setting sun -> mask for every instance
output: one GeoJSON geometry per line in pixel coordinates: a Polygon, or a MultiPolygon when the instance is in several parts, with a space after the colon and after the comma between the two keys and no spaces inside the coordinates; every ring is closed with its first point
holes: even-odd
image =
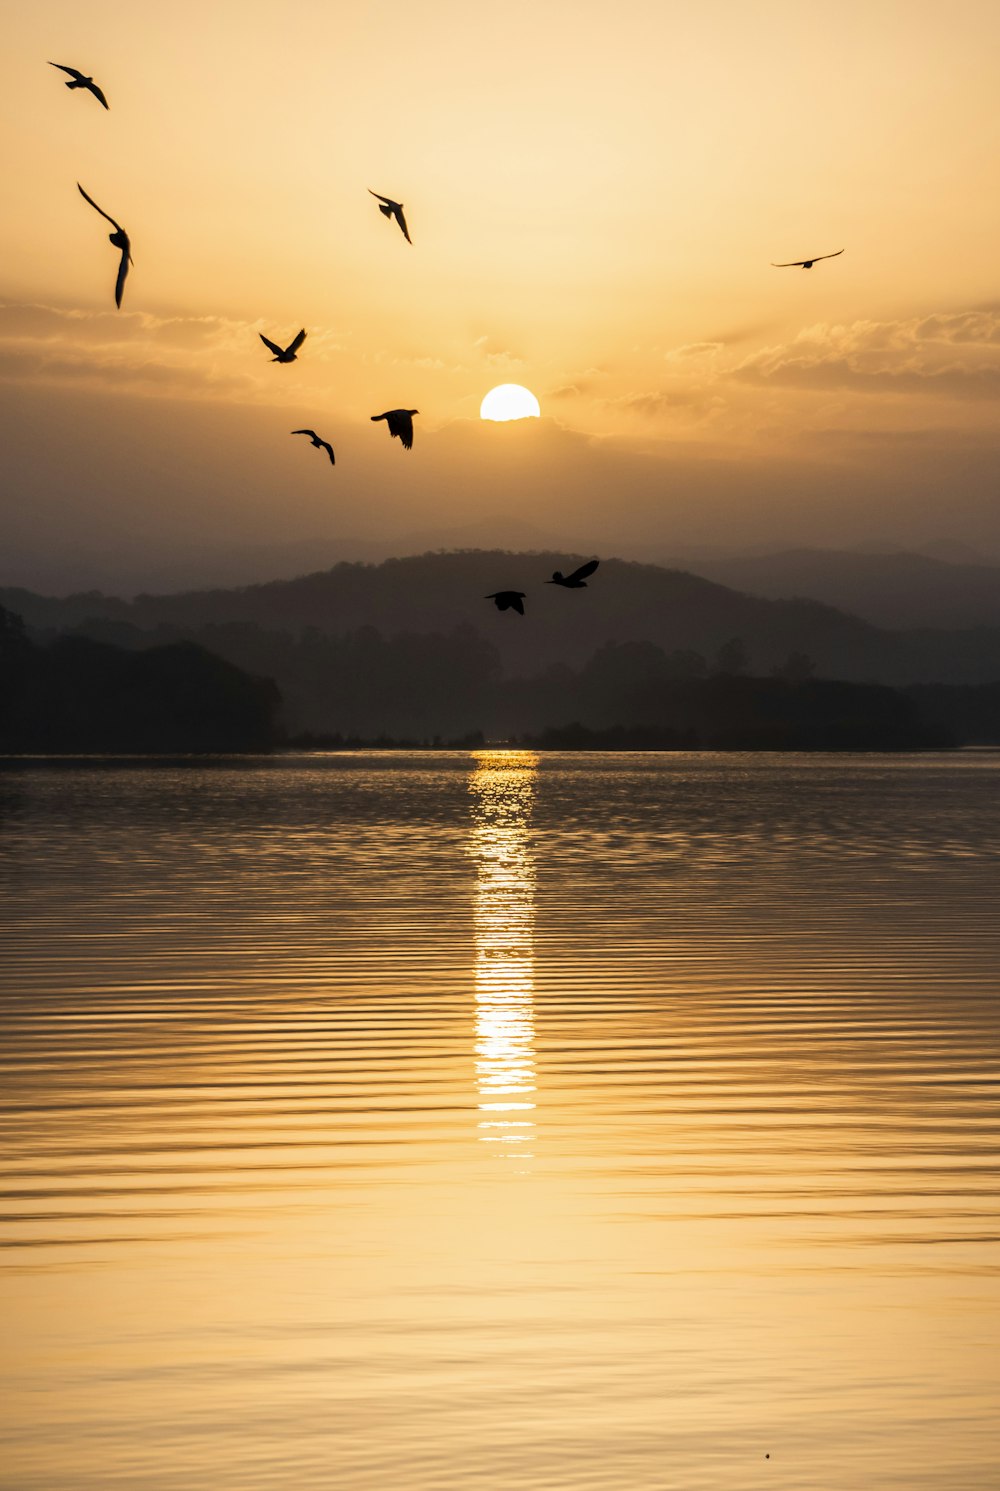
{"type": "Polygon", "coordinates": [[[525,387],[515,384],[502,384],[489,391],[482,401],[480,409],[480,418],[500,422],[540,416],[540,405],[535,395],[525,387]]]}

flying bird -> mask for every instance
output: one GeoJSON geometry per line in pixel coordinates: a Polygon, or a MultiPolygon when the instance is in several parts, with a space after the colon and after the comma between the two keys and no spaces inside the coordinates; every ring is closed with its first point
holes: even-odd
{"type": "Polygon", "coordinates": [[[419,413],[419,410],[394,409],[371,417],[372,422],[383,420],[387,422],[390,435],[399,438],[404,448],[410,451],[413,443],[413,429],[412,416],[419,413]]]}
{"type": "Polygon", "coordinates": [[[66,87],[72,90],[83,88],[91,92],[102,106],[108,111],[109,106],[103,92],[99,86],[94,83],[93,77],[87,76],[74,67],[50,62],[52,66],[70,75],[70,80],[65,83],[66,87]]]}
{"type": "Polygon", "coordinates": [[[310,437],[311,443],[314,447],[327,450],[331,465],[335,464],[335,458],[333,449],[330,443],[320,438],[314,430],[308,429],[301,429],[290,432],[296,435],[306,435],[310,437]]]}
{"type": "Polygon", "coordinates": [[[287,347],[283,349],[264,335],[259,333],[260,339],[274,355],[271,360],[281,363],[290,363],[296,360],[296,355],[307,335],[306,330],[302,329],[287,347]]]}
{"type": "Polygon", "coordinates": [[[594,573],[598,567],[600,560],[594,559],[582,565],[569,575],[565,576],[559,571],[554,572],[551,579],[544,583],[551,583],[568,588],[586,588],[586,578],[594,573]]]}
{"type": "Polygon", "coordinates": [[[407,228],[403,210],[403,204],[369,189],[370,194],[378,199],[380,212],[387,218],[394,217],[407,242],[412,244],[407,228]]]}
{"type": "Polygon", "coordinates": [[[121,255],[115,289],[116,306],[120,309],[125,281],[129,267],[133,263],[129,236],[125,230],[91,198],[78,182],[78,189],[87,202],[102,216],[113,225],[116,231],[109,235],[109,241],[121,251],[121,255]]]}
{"type": "Polygon", "coordinates": [[[524,616],[523,599],[526,593],[513,590],[505,590],[485,596],[485,598],[494,600],[496,606],[499,611],[505,611],[509,609],[513,609],[524,616]]]}
{"type": "Polygon", "coordinates": [[[790,261],[786,263],[778,264],[772,263],[772,267],[802,267],[808,269],[812,268],[815,263],[825,259],[836,257],[843,253],[843,249],[830,254],[823,255],[800,261],[790,261]]]}

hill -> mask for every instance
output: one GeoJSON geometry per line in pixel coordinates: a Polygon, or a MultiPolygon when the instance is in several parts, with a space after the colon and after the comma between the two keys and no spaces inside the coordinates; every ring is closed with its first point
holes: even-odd
{"type": "Polygon", "coordinates": [[[695,649],[710,657],[733,636],[741,636],[755,669],[778,665],[793,647],[808,650],[821,671],[848,677],[876,676],[887,667],[885,641],[876,627],[810,601],[774,601],[746,595],[687,572],[606,559],[586,590],[571,593],[543,583],[556,568],[566,570],[590,556],[550,552],[462,551],[388,560],[380,564],[341,563],[328,570],[266,584],[119,599],[94,592],[55,600],[16,590],[0,591],[0,602],[41,630],[63,630],[99,619],[144,632],[166,629],[189,635],[211,627],[239,624],[297,633],[305,627],[333,636],[372,626],[387,636],[407,632],[439,634],[471,626],[497,649],[506,673],[517,676],[557,663],[578,665],[606,641],[650,641],[669,650],[695,649]],[[526,590],[526,617],[498,613],[483,597],[501,587],[526,590]]]}
{"type": "Polygon", "coordinates": [[[41,647],[26,635],[20,618],[0,607],[0,754],[42,754],[239,752],[268,750],[279,740],[275,723],[281,696],[271,680],[254,677],[189,641],[132,651],[80,636],[64,635],[41,647]]]}

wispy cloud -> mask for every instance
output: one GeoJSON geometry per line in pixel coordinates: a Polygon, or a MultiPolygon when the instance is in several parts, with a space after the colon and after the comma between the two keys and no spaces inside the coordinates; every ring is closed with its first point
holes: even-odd
{"type": "MultiPolygon", "coordinates": [[[[257,335],[260,331],[276,332],[260,323],[214,317],[157,317],[143,312],[96,311],[34,303],[0,302],[0,379],[104,384],[137,393],[228,398],[274,397],[257,367],[264,356],[257,335]]],[[[336,336],[327,330],[310,331],[310,360],[327,363],[340,349],[336,336]]]]}
{"type": "Polygon", "coordinates": [[[895,321],[816,325],[805,329],[790,343],[764,348],[743,360],[730,371],[732,377],[743,382],[819,390],[846,389],[876,393],[924,393],[959,399],[990,398],[1000,392],[1000,313],[979,310],[956,313],[941,313],[895,321]]]}
{"type": "Polygon", "coordinates": [[[520,353],[511,349],[495,338],[489,335],[482,335],[472,344],[487,364],[493,365],[500,364],[516,365],[521,364],[524,360],[520,353]]]}

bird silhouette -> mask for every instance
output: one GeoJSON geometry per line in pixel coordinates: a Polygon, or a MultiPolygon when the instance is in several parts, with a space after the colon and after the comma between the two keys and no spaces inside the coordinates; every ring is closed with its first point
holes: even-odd
{"type": "Polygon", "coordinates": [[[772,263],[772,267],[802,267],[808,269],[812,268],[815,263],[825,259],[836,257],[843,253],[843,249],[833,253],[819,256],[814,256],[813,258],[800,261],[790,261],[786,263],[778,264],[772,263]]]}
{"type": "Polygon", "coordinates": [[[290,363],[296,360],[296,355],[307,335],[306,331],[302,329],[287,347],[283,349],[264,335],[259,333],[260,339],[274,354],[272,360],[281,363],[290,363]]]}
{"type": "Polygon", "coordinates": [[[102,106],[108,111],[109,106],[105,95],[99,86],[94,83],[93,77],[87,76],[74,67],[50,62],[52,66],[70,75],[70,80],[65,83],[66,88],[73,90],[83,88],[91,92],[102,106]]]}
{"type": "Polygon", "coordinates": [[[311,443],[314,447],[327,450],[331,464],[335,464],[335,458],[333,449],[330,443],[322,439],[314,430],[308,429],[301,429],[290,432],[295,435],[306,435],[310,437],[311,443]]]}
{"type": "Polygon", "coordinates": [[[523,600],[526,593],[513,590],[505,590],[485,596],[485,598],[494,600],[496,606],[499,611],[514,610],[524,616],[523,600]]]}
{"type": "Polygon", "coordinates": [[[109,241],[121,250],[121,254],[115,289],[115,305],[120,309],[122,301],[123,290],[129,267],[133,263],[129,235],[120,225],[95,202],[78,182],[78,189],[87,202],[102,216],[113,225],[116,231],[109,235],[109,241]]]}
{"type": "Polygon", "coordinates": [[[411,450],[413,442],[413,429],[412,416],[419,413],[419,410],[393,409],[371,417],[372,422],[386,420],[391,437],[399,437],[404,449],[411,450]]]}
{"type": "Polygon", "coordinates": [[[582,565],[569,575],[565,576],[559,571],[554,572],[551,579],[545,582],[555,584],[567,588],[586,588],[586,578],[594,573],[598,567],[600,560],[594,559],[582,565]]]}
{"type": "Polygon", "coordinates": [[[383,195],[368,189],[370,193],[378,199],[380,212],[387,218],[394,217],[407,242],[413,244],[408,232],[403,210],[403,204],[383,195]]]}

